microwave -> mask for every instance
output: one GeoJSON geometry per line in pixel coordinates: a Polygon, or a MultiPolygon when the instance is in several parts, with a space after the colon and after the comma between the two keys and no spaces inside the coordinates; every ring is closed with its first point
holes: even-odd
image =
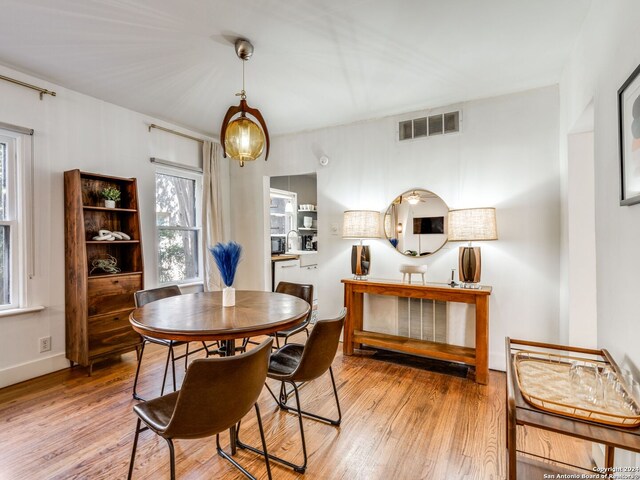
{"type": "Polygon", "coordinates": [[[281,254],[285,253],[285,239],[280,237],[271,237],[271,254],[281,254]]]}

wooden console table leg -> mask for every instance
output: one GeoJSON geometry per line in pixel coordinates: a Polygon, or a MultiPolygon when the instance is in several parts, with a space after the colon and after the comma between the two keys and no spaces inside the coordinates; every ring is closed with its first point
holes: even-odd
{"type": "Polygon", "coordinates": [[[607,470],[607,472],[611,472],[614,470],[612,470],[614,466],[614,458],[615,448],[611,446],[607,445],[605,447],[605,455],[604,466],[607,470]]]}
{"type": "Polygon", "coordinates": [[[345,284],[344,291],[344,300],[347,313],[344,326],[343,343],[343,351],[344,355],[352,355],[354,348],[360,348],[362,344],[354,344],[353,339],[354,330],[362,330],[363,320],[363,293],[354,293],[352,286],[348,284],[345,284]]]}
{"type": "Polygon", "coordinates": [[[489,301],[488,296],[476,296],[476,337],[475,341],[476,359],[476,382],[485,385],[488,383],[489,372],[488,365],[488,317],[489,301]]]}

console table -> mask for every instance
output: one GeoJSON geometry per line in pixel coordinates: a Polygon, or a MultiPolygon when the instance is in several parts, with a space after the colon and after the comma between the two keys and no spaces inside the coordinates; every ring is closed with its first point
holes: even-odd
{"type": "Polygon", "coordinates": [[[347,309],[347,316],[345,320],[343,342],[343,351],[345,355],[352,355],[355,348],[361,348],[361,344],[443,360],[461,362],[475,367],[475,382],[485,385],[488,381],[488,350],[489,296],[492,291],[491,287],[483,286],[477,289],[465,289],[438,283],[410,284],[389,280],[372,279],[366,280],[343,279],[344,289],[344,302],[347,309]],[[363,298],[365,293],[372,294],[426,299],[473,304],[476,308],[476,325],[475,348],[452,345],[363,330],[363,298]]]}

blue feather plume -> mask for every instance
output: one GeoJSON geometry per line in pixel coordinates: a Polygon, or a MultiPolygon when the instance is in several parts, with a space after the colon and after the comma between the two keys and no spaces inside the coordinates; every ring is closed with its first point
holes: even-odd
{"type": "Polygon", "coordinates": [[[217,243],[214,247],[210,247],[209,249],[218,267],[223,282],[228,288],[232,285],[234,280],[238,264],[241,258],[242,248],[238,243],[232,241],[228,243],[217,243]]]}

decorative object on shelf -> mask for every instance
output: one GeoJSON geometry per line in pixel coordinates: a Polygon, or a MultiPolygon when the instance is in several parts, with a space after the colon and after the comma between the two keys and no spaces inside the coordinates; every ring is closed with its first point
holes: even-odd
{"type": "Polygon", "coordinates": [[[459,285],[457,284],[459,283],[455,282],[455,273],[456,269],[452,269],[451,272],[451,279],[449,283],[449,284],[451,287],[455,287],[459,285]]]}
{"type": "Polygon", "coordinates": [[[105,208],[115,208],[115,203],[121,199],[121,193],[119,189],[112,187],[106,187],[101,191],[101,195],[105,200],[105,208]]]}
{"type": "Polygon", "coordinates": [[[640,84],[640,66],[638,66],[621,87],[618,91],[619,146],[621,183],[620,204],[624,206],[640,203],[640,84]]]}
{"type": "Polygon", "coordinates": [[[225,286],[223,290],[222,298],[224,307],[228,307],[235,306],[235,290],[232,286],[237,269],[238,264],[241,258],[242,248],[238,243],[232,241],[227,243],[218,243],[209,249],[214,258],[220,272],[221,278],[225,286]]]}
{"type": "Polygon", "coordinates": [[[116,231],[110,231],[102,228],[99,232],[98,236],[94,236],[92,240],[101,241],[105,241],[126,240],[130,240],[131,238],[130,236],[122,232],[116,231]]]}
{"type": "Polygon", "coordinates": [[[448,241],[469,241],[468,246],[459,248],[459,277],[463,288],[478,288],[481,274],[481,256],[479,247],[472,247],[471,241],[498,240],[495,213],[495,208],[472,208],[466,209],[450,210],[448,217],[448,241]]]}
{"type": "Polygon", "coordinates": [[[105,257],[93,259],[91,263],[92,267],[89,273],[91,275],[95,270],[99,269],[107,273],[113,274],[120,273],[121,269],[117,265],[117,259],[110,255],[106,255],[105,257]]]}
{"type": "Polygon", "coordinates": [[[303,224],[305,228],[311,228],[313,223],[313,219],[314,218],[305,216],[303,220],[303,224]]]}
{"type": "Polygon", "coordinates": [[[344,212],[343,227],[343,233],[342,237],[345,239],[359,239],[361,244],[352,246],[351,265],[351,269],[355,279],[365,280],[369,273],[370,267],[370,252],[368,246],[363,245],[362,240],[380,238],[380,212],[367,210],[352,210],[344,212]]]}
{"type": "Polygon", "coordinates": [[[402,264],[400,267],[400,271],[403,275],[402,282],[404,283],[407,276],[408,276],[408,283],[411,284],[413,279],[411,278],[412,274],[417,274],[421,275],[423,286],[425,283],[425,274],[427,271],[427,265],[420,265],[402,264]]]}
{"type": "Polygon", "coordinates": [[[395,197],[384,213],[384,235],[390,240],[390,244],[400,253],[407,256],[418,257],[425,257],[438,251],[447,243],[446,226],[445,219],[449,210],[448,206],[439,196],[428,190],[414,188],[395,197]]]}
{"type": "Polygon", "coordinates": [[[268,158],[270,146],[269,134],[265,120],[259,110],[252,108],[247,104],[246,98],[244,72],[245,62],[253,55],[253,45],[246,39],[238,38],[235,42],[236,55],[242,60],[242,73],[243,83],[241,92],[235,95],[241,98],[239,106],[231,106],[226,113],[222,123],[220,137],[223,148],[223,157],[228,156],[240,162],[240,166],[244,167],[244,162],[256,160],[262,153],[266,144],[265,162],[268,158]],[[246,115],[249,114],[259,122],[260,127],[246,115]],[[232,120],[239,112],[240,116],[232,120]]]}

